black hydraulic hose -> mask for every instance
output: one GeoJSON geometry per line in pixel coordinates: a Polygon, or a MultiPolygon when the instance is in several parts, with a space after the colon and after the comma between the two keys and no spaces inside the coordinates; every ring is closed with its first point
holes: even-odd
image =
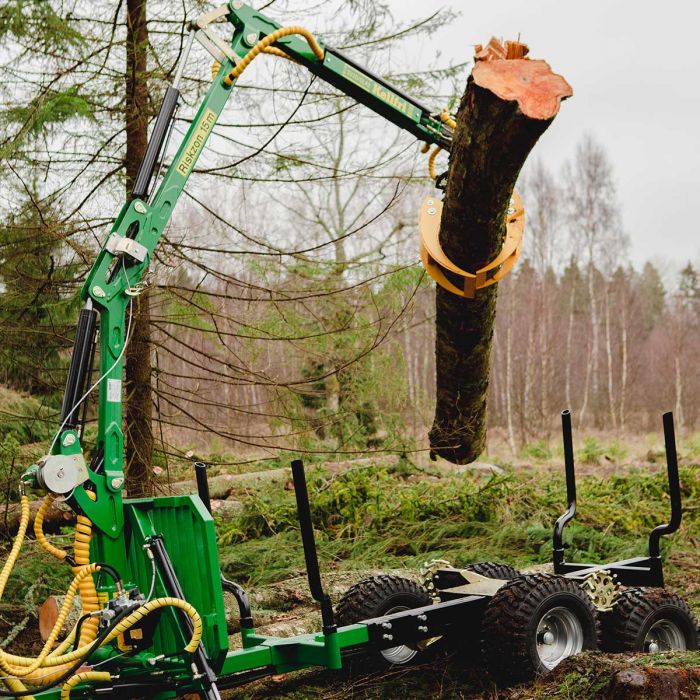
{"type": "Polygon", "coordinates": [[[75,637],[73,647],[74,652],[78,647],[80,635],[83,624],[88,618],[92,617],[92,613],[87,613],[80,617],[76,625],[75,630],[75,637]]]}
{"type": "Polygon", "coordinates": [[[86,659],[95,652],[118,623],[132,612],[131,610],[124,610],[114,618],[112,626],[104,631],[93,643],[88,651],[81,657],[64,673],[55,680],[42,686],[36,686],[29,688],[25,691],[13,691],[0,689],[0,697],[17,698],[23,698],[52,689],[61,684],[74,675],[77,670],[84,664],[86,659]]]}
{"type": "Polygon", "coordinates": [[[99,573],[105,572],[112,578],[115,584],[119,589],[123,589],[122,581],[121,577],[115,568],[110,565],[100,562],[92,562],[101,568],[100,569],[99,573]]]}

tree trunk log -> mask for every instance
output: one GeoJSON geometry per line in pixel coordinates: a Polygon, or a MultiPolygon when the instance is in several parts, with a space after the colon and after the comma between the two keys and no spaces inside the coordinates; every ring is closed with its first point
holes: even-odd
{"type": "MultiPolygon", "coordinates": [[[[510,42],[504,47],[493,40],[486,50],[477,49],[477,59],[459,108],[450,157],[448,179],[439,238],[441,246],[449,259],[463,270],[474,272],[496,257],[504,240],[506,215],[518,175],[530,151],[557,114],[561,100],[572,95],[571,87],[543,61],[520,58],[506,59],[505,55],[524,56],[528,47],[510,42]]],[[[466,299],[455,295],[438,286],[436,290],[436,406],[430,441],[432,452],[458,465],[474,461],[484,451],[486,434],[486,407],[490,365],[490,354],[496,310],[497,284],[477,291],[476,298],[466,299]]]]}
{"type": "MultiPolygon", "coordinates": [[[[151,356],[150,298],[147,290],[135,298],[132,307],[131,336],[126,352],[125,468],[126,490],[131,498],[153,495],[152,459],[153,447],[152,416],[151,356]]],[[[131,193],[136,177],[147,148],[147,135],[149,109],[147,61],[149,41],[146,0],[127,0],[126,85],[126,174],[127,198],[131,193]]]]}

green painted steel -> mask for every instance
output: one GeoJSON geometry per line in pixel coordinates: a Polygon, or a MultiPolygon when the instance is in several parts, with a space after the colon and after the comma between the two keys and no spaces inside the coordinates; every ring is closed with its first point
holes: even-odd
{"type": "MultiPolygon", "coordinates": [[[[228,650],[227,625],[215,531],[213,519],[197,496],[177,496],[149,499],[134,499],[125,501],[125,535],[129,565],[129,576],[144,594],[149,591],[152,578],[152,568],[143,546],[146,541],[156,535],[161,536],[187,601],[192,604],[201,616],[203,625],[203,643],[213,667],[218,671],[228,650]]],[[[178,614],[172,609],[164,609],[156,629],[152,653],[157,655],[178,652],[185,646],[188,640],[183,632],[178,614]]],[[[158,574],[154,597],[168,595],[158,574]]]]}

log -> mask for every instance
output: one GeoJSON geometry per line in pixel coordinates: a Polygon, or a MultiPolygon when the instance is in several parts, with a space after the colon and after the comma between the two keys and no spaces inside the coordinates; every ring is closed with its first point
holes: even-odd
{"type": "MultiPolygon", "coordinates": [[[[272,483],[291,484],[291,468],[282,468],[237,474],[220,474],[209,478],[209,482],[212,510],[215,516],[223,517],[240,511],[241,503],[230,496],[248,489],[265,488],[272,483]]],[[[341,473],[353,469],[375,467],[392,468],[400,462],[399,455],[379,454],[368,458],[320,463],[313,466],[329,474],[341,473]]],[[[55,532],[65,525],[75,522],[75,513],[66,505],[55,504],[44,517],[44,531],[55,532]]],[[[196,480],[184,480],[168,485],[166,481],[156,484],[161,495],[197,494],[196,480]]],[[[17,502],[6,506],[4,511],[0,515],[0,521],[4,524],[6,532],[17,532],[22,508],[17,502]]],[[[38,499],[30,503],[32,523],[42,500],[38,499]]]]}
{"type": "MultiPolygon", "coordinates": [[[[227,498],[237,491],[264,486],[269,483],[280,482],[285,484],[291,481],[291,469],[286,467],[261,471],[232,474],[221,474],[209,477],[209,490],[212,498],[227,498]]],[[[399,462],[399,456],[390,454],[380,454],[375,456],[353,460],[333,461],[310,465],[309,468],[319,469],[329,474],[340,473],[357,468],[381,467],[388,468],[396,466],[399,462]]],[[[169,485],[163,484],[162,489],[165,494],[178,494],[197,493],[196,480],[184,480],[169,485]]]]}
{"type": "MultiPolygon", "coordinates": [[[[40,636],[43,641],[47,640],[58,618],[59,613],[65,601],[65,595],[52,595],[47,598],[40,608],[38,614],[38,621],[40,636]]],[[[82,609],[80,597],[76,596],[73,601],[68,614],[60,631],[58,639],[63,639],[74,627],[82,614],[82,609]]]]}
{"type": "MultiPolygon", "coordinates": [[[[49,510],[44,519],[44,528],[46,532],[56,532],[64,525],[69,524],[75,521],[75,514],[67,506],[55,504],[49,510]]],[[[17,531],[19,524],[21,513],[21,507],[19,503],[11,503],[6,505],[4,510],[0,516],[4,532],[9,533],[13,533],[17,531]]],[[[41,504],[41,498],[30,502],[31,523],[32,523],[41,504]]],[[[30,523],[29,533],[33,532],[30,523]]]]}
{"type": "MultiPolygon", "coordinates": [[[[561,101],[573,94],[565,78],[553,73],[546,61],[526,59],[527,47],[520,43],[491,41],[485,50],[478,46],[475,64],[459,108],[450,156],[447,185],[440,225],[439,241],[447,257],[462,269],[473,273],[495,258],[501,248],[505,235],[505,219],[518,176],[530,151],[558,113],[561,101]]],[[[478,290],[474,299],[460,297],[438,286],[436,290],[436,404],[434,420],[429,436],[432,453],[456,464],[466,464],[478,458],[485,448],[486,432],[486,406],[498,284],[478,290]]]]}

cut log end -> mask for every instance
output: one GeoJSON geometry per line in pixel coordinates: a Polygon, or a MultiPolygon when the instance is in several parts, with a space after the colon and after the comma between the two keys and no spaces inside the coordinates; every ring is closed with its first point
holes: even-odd
{"type": "Polygon", "coordinates": [[[476,64],[472,73],[473,80],[479,87],[489,90],[502,100],[515,101],[523,115],[532,119],[551,120],[558,113],[562,100],[573,95],[572,87],[561,75],[554,73],[548,63],[542,60],[517,59],[515,60],[497,60],[481,61],[476,64]]]}

